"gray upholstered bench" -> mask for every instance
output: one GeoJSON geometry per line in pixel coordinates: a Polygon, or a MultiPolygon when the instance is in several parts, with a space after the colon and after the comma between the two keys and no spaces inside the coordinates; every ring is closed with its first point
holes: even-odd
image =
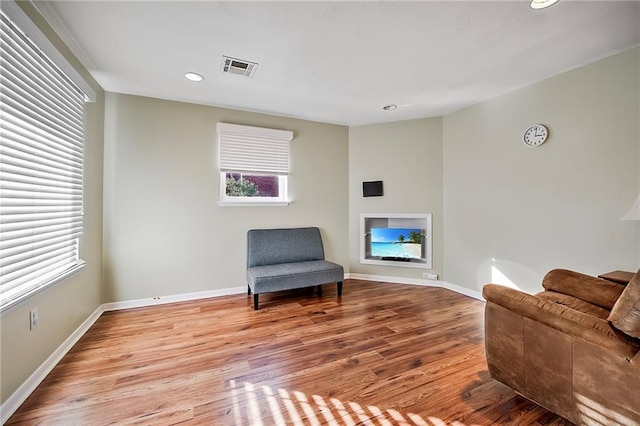
{"type": "Polygon", "coordinates": [[[253,293],[254,309],[258,309],[259,294],[270,292],[316,286],[321,295],[321,285],[336,282],[338,297],[342,295],[342,284],[344,275],[343,266],[324,260],[324,251],[320,231],[316,226],[307,228],[271,229],[263,229],[249,230],[247,236],[247,271],[248,295],[253,293]]]}

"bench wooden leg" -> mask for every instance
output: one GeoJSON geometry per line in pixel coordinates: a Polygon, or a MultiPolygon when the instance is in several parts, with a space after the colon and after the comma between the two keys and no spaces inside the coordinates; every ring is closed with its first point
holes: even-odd
{"type": "Polygon", "coordinates": [[[337,282],[337,293],[338,297],[341,297],[342,293],[343,282],[337,282]]]}
{"type": "Polygon", "coordinates": [[[258,294],[254,294],[253,300],[254,310],[258,310],[259,300],[259,296],[258,294]]]}
{"type": "Polygon", "coordinates": [[[317,292],[319,297],[323,296],[322,295],[322,287],[323,286],[319,285],[317,287],[317,292]]]}

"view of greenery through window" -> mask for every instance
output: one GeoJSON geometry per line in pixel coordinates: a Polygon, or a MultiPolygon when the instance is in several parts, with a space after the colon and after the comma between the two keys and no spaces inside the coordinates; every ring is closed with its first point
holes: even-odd
{"type": "Polygon", "coordinates": [[[250,175],[238,173],[226,173],[226,195],[232,197],[279,197],[279,180],[277,175],[250,175]]]}

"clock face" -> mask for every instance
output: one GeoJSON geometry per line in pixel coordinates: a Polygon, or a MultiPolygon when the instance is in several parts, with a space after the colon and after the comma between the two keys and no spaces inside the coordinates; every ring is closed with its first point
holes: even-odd
{"type": "Polygon", "coordinates": [[[545,142],[548,136],[548,129],[543,125],[539,124],[535,124],[526,129],[523,135],[523,140],[526,145],[531,147],[535,147],[540,145],[545,142]]]}

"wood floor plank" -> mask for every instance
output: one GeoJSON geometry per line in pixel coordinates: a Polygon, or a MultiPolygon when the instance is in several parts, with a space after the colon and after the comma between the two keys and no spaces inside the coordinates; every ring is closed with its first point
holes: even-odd
{"type": "Polygon", "coordinates": [[[251,296],[237,295],[104,313],[8,421],[7,425],[139,425],[354,425],[468,426],[475,425],[566,425],[570,423],[518,395],[488,375],[483,340],[483,303],[444,289],[346,279],[342,298],[337,297],[335,285],[323,286],[323,297],[306,289],[262,295],[258,312],[253,310],[251,296]]]}

